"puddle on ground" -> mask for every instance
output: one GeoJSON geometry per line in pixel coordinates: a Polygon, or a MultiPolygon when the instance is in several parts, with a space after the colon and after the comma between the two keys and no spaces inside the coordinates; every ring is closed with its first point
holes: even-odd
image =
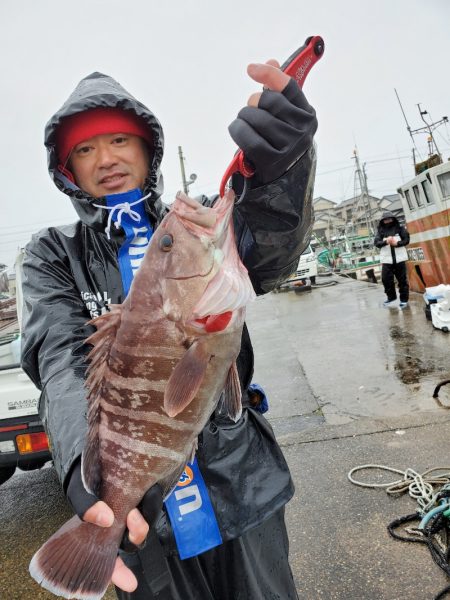
{"type": "Polygon", "coordinates": [[[390,335],[393,340],[403,340],[415,343],[415,336],[409,332],[404,330],[399,326],[395,325],[390,327],[390,335]]]}
{"type": "Polygon", "coordinates": [[[435,372],[435,366],[431,363],[424,363],[420,358],[412,356],[406,355],[403,359],[397,360],[394,366],[394,370],[401,381],[406,384],[415,384],[419,383],[424,375],[427,375],[435,372]]]}
{"type": "Polygon", "coordinates": [[[431,380],[432,378],[426,376],[434,375],[439,379],[439,373],[444,371],[442,365],[437,364],[438,361],[432,356],[427,355],[429,349],[422,346],[420,342],[414,334],[397,325],[390,327],[389,332],[390,336],[394,343],[395,361],[393,365],[394,371],[398,378],[405,384],[418,384],[425,379],[431,380]]]}

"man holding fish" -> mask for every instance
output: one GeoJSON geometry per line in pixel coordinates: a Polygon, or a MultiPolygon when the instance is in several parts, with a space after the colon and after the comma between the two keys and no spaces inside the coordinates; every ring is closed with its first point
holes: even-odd
{"type": "Polygon", "coordinates": [[[287,465],[256,399],[264,393],[252,384],[253,352],[244,320],[245,306],[254,294],[267,293],[295,270],[298,258],[308,242],[312,226],[312,198],[315,162],[313,139],[317,126],[316,114],[293,79],[281,71],[276,61],[248,66],[248,75],[265,89],[252,95],[228,129],[256,172],[245,187],[239,174],[223,197],[193,199],[179,193],[169,213],[161,201],[163,138],[162,127],[152,112],[109,77],[96,72],[83,79],[66,102],[47,124],[45,137],[50,174],[58,188],[69,196],[81,220],[73,225],[39,231],[27,247],[23,269],[23,368],[42,391],[40,412],[49,436],[56,471],[76,515],[37,552],[29,569],[34,578],[50,591],[66,598],[101,599],[110,580],[115,584],[118,598],[125,600],[249,600],[298,598],[289,565],[284,509],[294,490],[287,465]],[[246,189],[236,205],[234,195],[246,189]]]}

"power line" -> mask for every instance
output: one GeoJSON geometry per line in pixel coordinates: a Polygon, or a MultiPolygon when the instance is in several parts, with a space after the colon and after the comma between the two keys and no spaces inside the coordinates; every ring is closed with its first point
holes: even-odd
{"type": "Polygon", "coordinates": [[[389,162],[398,161],[399,159],[403,160],[404,159],[411,159],[411,155],[406,155],[408,156],[398,156],[396,157],[383,159],[371,161],[365,161],[367,165],[368,164],[375,164],[385,162],[389,162]]]}

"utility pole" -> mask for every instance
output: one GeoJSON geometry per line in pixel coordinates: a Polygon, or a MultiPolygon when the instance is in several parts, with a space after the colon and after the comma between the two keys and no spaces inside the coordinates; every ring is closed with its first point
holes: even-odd
{"type": "Polygon", "coordinates": [[[182,176],[183,188],[184,193],[187,194],[189,186],[196,181],[197,177],[198,176],[194,173],[190,175],[189,181],[186,180],[185,170],[184,163],[184,158],[181,146],[178,146],[178,150],[180,163],[181,172],[182,176]]]}
{"type": "Polygon", "coordinates": [[[357,149],[355,146],[353,159],[354,157],[356,166],[356,173],[358,177],[360,185],[361,195],[367,228],[370,235],[374,233],[373,224],[371,215],[370,202],[368,190],[367,185],[367,179],[365,171],[365,165],[361,168],[357,149]],[[370,224],[369,221],[369,214],[370,216],[370,224]]]}

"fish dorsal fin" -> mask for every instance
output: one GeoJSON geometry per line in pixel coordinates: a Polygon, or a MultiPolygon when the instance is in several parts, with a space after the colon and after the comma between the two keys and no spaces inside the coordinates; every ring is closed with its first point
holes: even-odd
{"type": "Polygon", "coordinates": [[[171,418],[175,416],[185,409],[197,394],[202,383],[211,355],[206,349],[205,345],[197,339],[189,348],[178,363],[172,373],[169,379],[165,390],[164,399],[164,409],[171,418]]]}
{"type": "Polygon", "coordinates": [[[87,372],[86,382],[88,405],[87,418],[88,430],[86,443],[82,456],[82,477],[85,488],[88,492],[98,495],[101,483],[101,463],[99,453],[99,434],[101,389],[107,375],[107,363],[114,340],[121,321],[122,309],[121,305],[111,305],[109,312],[90,321],[97,329],[85,342],[94,345],[87,357],[90,362],[87,372]]]}
{"type": "Polygon", "coordinates": [[[236,362],[234,361],[229,370],[225,386],[223,404],[225,411],[234,422],[238,421],[242,414],[242,393],[236,362]]]}

